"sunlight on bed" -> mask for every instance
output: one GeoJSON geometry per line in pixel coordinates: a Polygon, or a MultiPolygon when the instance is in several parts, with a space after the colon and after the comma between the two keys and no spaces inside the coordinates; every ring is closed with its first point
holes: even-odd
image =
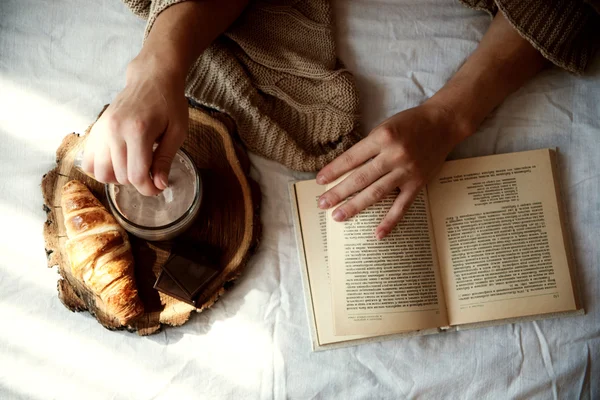
{"type": "MultiPolygon", "coordinates": [[[[5,320],[19,321],[19,329],[0,330],[0,347],[7,344],[12,348],[11,357],[0,357],[0,368],[7,376],[15,388],[19,389],[20,393],[44,399],[44,388],[59,384],[62,388],[67,388],[76,381],[80,390],[82,386],[99,398],[118,392],[126,398],[141,397],[156,395],[163,385],[170,384],[169,391],[177,394],[184,398],[194,398],[194,392],[188,387],[171,381],[165,371],[151,368],[152,363],[141,363],[125,355],[130,345],[123,341],[117,346],[111,348],[103,343],[93,330],[86,329],[86,321],[81,322],[82,331],[77,332],[67,323],[63,326],[52,324],[31,314],[28,310],[6,304],[0,304],[0,313],[5,320]],[[131,382],[148,382],[145,389],[138,387],[132,387],[131,382]],[[26,347],[22,345],[25,336],[29,336],[26,347]],[[35,376],[35,385],[31,384],[32,376],[35,376]]],[[[135,338],[140,341],[144,341],[143,346],[147,357],[160,359],[163,347],[141,338],[135,338]]],[[[99,332],[103,334],[121,335],[121,333],[99,332]]]]}
{"type": "Polygon", "coordinates": [[[0,115],[0,132],[8,134],[24,141],[35,149],[46,152],[54,152],[56,145],[56,133],[65,135],[76,130],[82,132],[90,123],[89,119],[74,112],[68,107],[44,96],[29,88],[19,86],[7,79],[0,76],[0,107],[3,111],[0,115]]]}
{"type": "Polygon", "coordinates": [[[42,231],[43,227],[40,223],[41,221],[29,213],[25,208],[13,203],[2,201],[0,203],[0,215],[2,215],[2,225],[6,227],[10,227],[10,229],[0,229],[0,250],[4,261],[13,257],[18,257],[20,263],[26,263],[38,261],[38,258],[33,255],[35,249],[32,249],[31,242],[22,239],[31,239],[30,235],[34,232],[39,233],[39,239],[42,240],[42,231]]]}
{"type": "MultiPolygon", "coordinates": [[[[210,367],[214,373],[222,376],[232,383],[243,386],[249,389],[256,386],[257,382],[261,381],[260,371],[269,370],[275,355],[280,352],[274,347],[271,334],[250,322],[252,321],[244,320],[240,314],[235,318],[214,322],[206,336],[196,336],[189,342],[189,346],[197,346],[199,340],[202,344],[202,365],[210,367]]],[[[176,349],[184,349],[188,346],[181,346],[176,349]]]]}

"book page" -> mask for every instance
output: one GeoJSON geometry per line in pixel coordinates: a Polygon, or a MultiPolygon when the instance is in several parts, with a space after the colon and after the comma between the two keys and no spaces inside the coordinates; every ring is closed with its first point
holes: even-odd
{"type": "Polygon", "coordinates": [[[333,318],[329,269],[327,255],[326,212],[319,209],[317,205],[318,197],[325,192],[325,186],[318,185],[315,180],[299,182],[295,183],[297,205],[303,242],[309,286],[309,294],[311,301],[318,342],[322,345],[364,338],[369,336],[359,335],[335,336],[333,326],[333,318]]]}
{"type": "Polygon", "coordinates": [[[550,153],[548,149],[542,150],[474,158],[446,162],[438,175],[428,186],[434,228],[450,321],[453,325],[574,310],[576,306],[571,281],[569,264],[560,217],[550,153]]]}
{"type": "Polygon", "coordinates": [[[333,209],[329,210],[327,218],[329,260],[331,275],[335,334],[340,335],[354,334],[381,335],[439,327],[448,325],[430,219],[426,193],[422,191],[401,222],[386,239],[380,240],[375,239],[375,229],[386,214],[397,196],[397,191],[382,201],[343,223],[335,222],[331,216],[333,209]]]}

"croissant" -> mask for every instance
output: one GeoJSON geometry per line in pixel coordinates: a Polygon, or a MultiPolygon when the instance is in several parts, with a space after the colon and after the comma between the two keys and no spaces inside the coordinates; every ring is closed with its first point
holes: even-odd
{"type": "Polygon", "coordinates": [[[83,183],[73,180],[63,186],[61,204],[67,234],[66,251],[70,262],[72,275],[81,282],[104,302],[107,312],[116,317],[122,325],[126,325],[144,312],[143,305],[139,298],[134,276],[134,263],[131,248],[127,234],[102,204],[83,183]]]}

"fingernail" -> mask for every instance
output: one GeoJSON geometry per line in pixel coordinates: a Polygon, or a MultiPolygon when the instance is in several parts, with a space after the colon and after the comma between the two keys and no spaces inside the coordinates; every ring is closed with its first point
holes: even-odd
{"type": "Polygon", "coordinates": [[[321,198],[319,201],[318,205],[320,209],[326,209],[330,208],[331,205],[329,201],[325,198],[321,198]]]}
{"type": "Polygon", "coordinates": [[[335,221],[340,222],[344,221],[346,217],[346,213],[343,210],[339,209],[333,212],[332,216],[335,221]]]}
{"type": "Polygon", "coordinates": [[[321,175],[320,175],[318,176],[317,176],[316,180],[317,184],[322,185],[326,184],[327,183],[325,177],[321,175]]]}
{"type": "Polygon", "coordinates": [[[376,233],[376,239],[379,240],[383,239],[386,235],[386,232],[382,230],[381,230],[376,233]]]}
{"type": "Polygon", "coordinates": [[[168,180],[169,179],[165,178],[165,175],[161,173],[159,176],[159,181],[162,187],[158,188],[162,190],[163,190],[167,188],[168,186],[168,180]]]}

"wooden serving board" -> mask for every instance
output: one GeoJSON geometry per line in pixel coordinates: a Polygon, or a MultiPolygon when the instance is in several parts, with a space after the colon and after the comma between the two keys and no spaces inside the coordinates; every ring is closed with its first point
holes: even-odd
{"type": "Polygon", "coordinates": [[[74,166],[74,159],[83,146],[86,137],[74,133],[66,136],[57,151],[57,167],[47,173],[42,179],[42,189],[47,217],[44,229],[45,244],[49,267],[57,266],[60,274],[57,286],[59,299],[71,311],[88,310],[102,325],[111,330],[126,329],[145,336],[159,331],[162,325],[180,326],[187,321],[193,311],[201,311],[213,305],[238,276],[258,244],[261,230],[259,212],[261,196],[259,186],[248,177],[250,165],[246,152],[232,137],[233,123],[224,115],[189,107],[189,135],[183,146],[201,171],[203,180],[203,198],[200,212],[193,226],[181,236],[170,241],[160,242],[148,242],[129,234],[135,262],[136,281],[141,299],[145,307],[145,314],[130,326],[121,326],[118,321],[107,313],[99,299],[71,275],[69,262],[63,247],[67,239],[60,205],[61,189],[64,184],[73,179],[82,181],[108,209],[103,185],[84,174],[74,166]],[[184,242],[190,246],[204,244],[216,247],[221,251],[221,272],[200,295],[196,308],[157,291],[153,287],[157,277],[170,254],[174,241],[184,242]]]}

